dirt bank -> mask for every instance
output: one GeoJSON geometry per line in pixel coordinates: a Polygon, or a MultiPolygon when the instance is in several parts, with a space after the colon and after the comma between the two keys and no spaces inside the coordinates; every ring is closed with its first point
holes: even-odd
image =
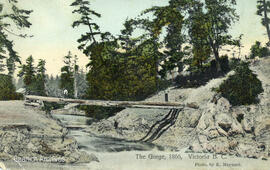
{"type": "Polygon", "coordinates": [[[0,101],[0,160],[13,160],[33,162],[63,163],[88,163],[97,159],[95,156],[79,151],[76,140],[73,138],[67,138],[66,136],[68,132],[66,128],[62,126],[60,122],[52,118],[49,114],[34,108],[24,106],[23,101],[0,101]]]}

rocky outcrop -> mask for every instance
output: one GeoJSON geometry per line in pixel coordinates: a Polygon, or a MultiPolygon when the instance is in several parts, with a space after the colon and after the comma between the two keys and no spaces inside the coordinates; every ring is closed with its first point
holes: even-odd
{"type": "Polygon", "coordinates": [[[268,157],[269,151],[269,144],[267,144],[270,136],[269,132],[269,128],[266,123],[269,123],[268,117],[268,113],[262,112],[259,117],[257,113],[252,113],[251,110],[255,111],[259,109],[258,106],[251,106],[254,108],[250,109],[249,107],[240,107],[232,108],[227,100],[221,97],[216,104],[211,103],[208,107],[209,109],[204,112],[196,128],[196,140],[191,144],[190,149],[196,152],[210,152],[224,154],[233,154],[248,157],[258,158],[263,157],[263,158],[268,157]],[[263,121],[257,119],[263,119],[263,121]]]}
{"type": "Polygon", "coordinates": [[[209,103],[207,107],[210,110],[207,110],[199,121],[196,131],[197,135],[196,140],[190,147],[193,151],[199,151],[238,155],[246,157],[259,158],[268,158],[270,154],[270,80],[269,76],[270,70],[269,66],[270,62],[270,58],[260,59],[256,64],[251,66],[251,69],[257,73],[258,77],[262,82],[264,92],[258,96],[260,103],[248,106],[231,107],[229,102],[223,98],[216,99],[209,103]]]}
{"type": "MultiPolygon", "coordinates": [[[[178,89],[170,88],[166,90],[169,95],[169,101],[183,102],[186,106],[180,113],[174,125],[162,134],[162,136],[153,142],[163,146],[171,146],[179,148],[188,147],[195,152],[211,152],[225,154],[233,154],[246,157],[259,158],[268,158],[270,155],[270,69],[270,58],[260,60],[256,65],[251,66],[251,70],[255,71],[262,83],[264,89],[263,93],[258,96],[260,103],[248,106],[244,106],[232,107],[228,100],[215,93],[211,89],[219,86],[227,77],[211,80],[207,85],[194,89],[178,89]]],[[[128,140],[137,140],[146,135],[150,127],[166,115],[169,111],[153,110],[125,109],[115,116],[100,122],[94,123],[86,130],[87,132],[120,138],[124,138],[128,140]]],[[[146,100],[148,101],[164,101],[164,92],[159,92],[158,94],[146,100]]],[[[228,75],[234,74],[231,71],[228,75]]]]}
{"type": "MultiPolygon", "coordinates": [[[[5,122],[5,124],[0,123],[0,160],[4,160],[17,159],[18,161],[22,160],[32,162],[39,162],[62,163],[88,163],[92,161],[97,161],[97,159],[94,155],[90,155],[84,152],[79,151],[77,143],[75,139],[66,137],[68,130],[64,127],[63,127],[59,121],[53,119],[50,115],[38,110],[34,110],[30,108],[26,108],[30,114],[36,115],[37,120],[31,123],[28,119],[29,122],[14,123],[15,122],[5,122]]],[[[22,106],[21,110],[26,109],[22,106]]]]}

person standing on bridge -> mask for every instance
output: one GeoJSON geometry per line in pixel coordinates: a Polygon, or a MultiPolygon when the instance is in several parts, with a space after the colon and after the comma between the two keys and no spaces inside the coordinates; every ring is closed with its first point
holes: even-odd
{"type": "Polygon", "coordinates": [[[66,89],[64,89],[63,94],[64,94],[64,98],[68,98],[68,90],[66,89]]]}

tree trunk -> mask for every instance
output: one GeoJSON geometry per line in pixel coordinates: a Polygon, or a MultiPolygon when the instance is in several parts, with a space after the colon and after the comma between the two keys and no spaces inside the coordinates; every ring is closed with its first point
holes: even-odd
{"type": "Polygon", "coordinates": [[[212,39],[210,37],[210,43],[212,50],[213,48],[214,58],[215,56],[216,64],[217,72],[221,72],[221,65],[219,55],[218,49],[217,49],[215,44],[214,44],[212,39]]]}
{"type": "Polygon", "coordinates": [[[44,83],[43,81],[44,85],[44,91],[46,96],[48,96],[49,95],[48,90],[47,81],[44,75],[44,83]]]}
{"type": "Polygon", "coordinates": [[[78,90],[77,85],[77,73],[76,64],[76,60],[75,58],[74,65],[73,75],[74,73],[73,77],[74,75],[74,85],[73,83],[74,89],[74,97],[75,99],[78,98],[78,92],[77,88],[78,90]]]}
{"type": "Polygon", "coordinates": [[[214,54],[216,62],[216,64],[217,72],[221,72],[222,70],[221,69],[221,65],[220,61],[219,54],[216,49],[215,51],[214,49],[214,54]]]}
{"type": "Polygon", "coordinates": [[[263,7],[264,11],[264,17],[265,25],[268,37],[269,41],[267,44],[267,46],[270,46],[270,32],[268,20],[267,9],[266,1],[264,0],[263,0],[263,4],[264,8],[263,7]]]}

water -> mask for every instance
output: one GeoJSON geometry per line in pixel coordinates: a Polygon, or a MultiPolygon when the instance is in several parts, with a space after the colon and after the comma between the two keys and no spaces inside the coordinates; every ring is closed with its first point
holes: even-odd
{"type": "Polygon", "coordinates": [[[97,136],[93,134],[86,132],[83,131],[83,128],[78,127],[82,126],[90,125],[88,124],[94,121],[90,118],[84,116],[72,115],[51,115],[56,118],[57,118],[68,127],[73,126],[77,127],[79,128],[75,128],[69,129],[69,132],[67,136],[72,137],[73,137],[77,140],[79,148],[84,151],[89,152],[111,152],[132,151],[143,151],[160,150],[164,150],[164,148],[150,143],[140,142],[129,141],[122,139],[115,138],[104,136],[97,136]]]}

